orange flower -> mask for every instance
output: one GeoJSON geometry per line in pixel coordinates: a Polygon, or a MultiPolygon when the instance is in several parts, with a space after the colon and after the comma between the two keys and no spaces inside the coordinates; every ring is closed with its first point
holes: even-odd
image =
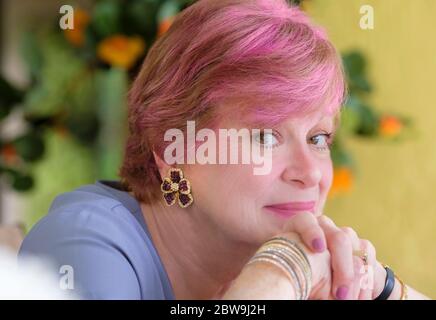
{"type": "Polygon", "coordinates": [[[99,44],[97,48],[97,54],[100,59],[105,62],[111,65],[127,69],[131,67],[144,52],[145,48],[145,44],[142,38],[138,37],[128,37],[121,35],[115,35],[105,39],[101,42],[99,44]]]}
{"type": "Polygon", "coordinates": [[[69,42],[73,45],[77,47],[83,46],[85,38],[85,30],[89,22],[89,16],[87,12],[83,10],[79,9],[74,9],[74,29],[68,29],[64,30],[64,35],[69,42]]]}
{"type": "Polygon", "coordinates": [[[340,167],[334,169],[333,183],[329,192],[329,196],[334,196],[338,194],[339,193],[345,193],[350,191],[352,187],[353,183],[353,177],[351,169],[347,167],[340,167]]]}
{"type": "Polygon", "coordinates": [[[402,130],[404,125],[403,124],[399,119],[393,116],[385,116],[380,119],[379,131],[382,136],[389,137],[394,137],[399,135],[402,130]]]}
{"type": "Polygon", "coordinates": [[[175,17],[173,16],[172,16],[165,19],[159,24],[158,29],[158,36],[160,36],[164,34],[170,27],[174,21],[175,17]]]}
{"type": "Polygon", "coordinates": [[[18,155],[16,150],[14,146],[10,144],[5,144],[1,150],[1,156],[2,156],[5,163],[9,165],[13,165],[17,163],[18,159],[18,155]]]}

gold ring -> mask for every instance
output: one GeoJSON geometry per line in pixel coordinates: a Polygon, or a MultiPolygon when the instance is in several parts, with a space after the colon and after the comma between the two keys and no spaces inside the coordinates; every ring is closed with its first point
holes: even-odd
{"type": "Polygon", "coordinates": [[[353,253],[353,255],[358,257],[361,258],[365,266],[368,266],[368,253],[363,250],[354,250],[353,253]]]}

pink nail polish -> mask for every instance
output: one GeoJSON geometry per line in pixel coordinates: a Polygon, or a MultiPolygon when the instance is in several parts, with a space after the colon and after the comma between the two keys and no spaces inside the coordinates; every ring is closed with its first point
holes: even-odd
{"type": "Polygon", "coordinates": [[[341,286],[337,289],[336,294],[336,298],[340,300],[345,300],[346,296],[347,298],[348,291],[348,287],[344,286],[341,286]]]}
{"type": "Polygon", "coordinates": [[[319,238],[317,238],[312,241],[312,247],[316,250],[314,251],[320,252],[324,251],[325,248],[323,240],[319,238]]]}

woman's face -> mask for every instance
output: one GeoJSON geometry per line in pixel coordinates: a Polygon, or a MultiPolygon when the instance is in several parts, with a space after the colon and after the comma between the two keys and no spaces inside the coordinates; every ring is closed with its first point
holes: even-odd
{"type": "MultiPolygon", "coordinates": [[[[200,164],[188,165],[185,169],[185,177],[191,181],[194,205],[212,224],[217,231],[232,239],[255,244],[260,244],[270,237],[283,231],[287,221],[295,214],[304,211],[308,214],[321,215],[332,180],[333,173],[329,147],[334,129],[334,115],[328,116],[319,111],[307,116],[289,119],[272,129],[272,134],[262,134],[254,135],[251,143],[263,145],[271,150],[272,165],[269,174],[255,175],[252,169],[260,166],[254,163],[246,164],[200,164]]],[[[237,120],[227,120],[221,124],[219,128],[244,128],[243,124],[237,120]]]]}

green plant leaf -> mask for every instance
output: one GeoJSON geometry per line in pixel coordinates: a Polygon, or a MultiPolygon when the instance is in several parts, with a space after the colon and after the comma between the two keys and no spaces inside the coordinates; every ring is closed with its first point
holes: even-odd
{"type": "Polygon", "coordinates": [[[115,68],[109,70],[99,72],[98,77],[98,116],[100,123],[100,128],[98,142],[99,168],[99,176],[105,179],[117,178],[118,169],[121,163],[125,139],[127,133],[126,96],[128,85],[128,79],[126,70],[115,68]]]}
{"type": "Polygon", "coordinates": [[[350,167],[352,170],[354,167],[354,162],[351,154],[344,148],[343,144],[339,139],[332,145],[331,150],[331,156],[333,163],[335,167],[350,167]]]}
{"type": "Polygon", "coordinates": [[[26,113],[41,117],[57,115],[64,109],[65,104],[68,100],[69,92],[75,88],[82,80],[84,74],[86,74],[86,64],[74,52],[66,43],[61,34],[54,33],[40,34],[41,54],[42,52],[44,62],[41,68],[41,72],[34,86],[26,93],[24,106],[26,113]]]}
{"type": "Polygon", "coordinates": [[[366,105],[361,105],[360,109],[359,110],[359,124],[357,128],[356,129],[356,133],[357,135],[369,137],[370,136],[374,136],[377,134],[379,125],[379,120],[372,108],[366,105]]]}
{"type": "Polygon", "coordinates": [[[347,135],[353,134],[357,129],[359,125],[360,121],[358,113],[353,109],[347,106],[346,106],[342,109],[341,116],[341,123],[339,129],[342,132],[347,135]]]}
{"type": "Polygon", "coordinates": [[[351,51],[351,52],[343,54],[342,57],[344,66],[347,73],[350,77],[363,74],[365,71],[366,66],[366,62],[364,57],[362,53],[358,51],[351,51]]]}
{"type": "Polygon", "coordinates": [[[157,18],[158,22],[161,22],[165,20],[170,17],[174,16],[180,11],[181,7],[179,2],[175,0],[168,0],[164,2],[163,2],[158,11],[157,18]]]}
{"type": "Polygon", "coordinates": [[[21,56],[23,59],[29,72],[32,79],[36,79],[40,75],[43,62],[43,58],[40,45],[38,43],[36,35],[32,32],[28,31],[23,34],[21,42],[21,56]]]}
{"type": "Polygon", "coordinates": [[[157,14],[161,1],[153,0],[133,0],[129,6],[127,6],[125,14],[123,17],[123,29],[129,34],[139,34],[143,36],[147,44],[151,44],[155,38],[157,31],[157,14]]]}
{"type": "Polygon", "coordinates": [[[4,78],[0,75],[0,119],[5,118],[10,112],[14,106],[22,101],[23,97],[23,92],[14,87],[4,78]]]}
{"type": "Polygon", "coordinates": [[[12,142],[13,145],[16,149],[19,156],[24,160],[30,162],[36,161],[40,159],[43,155],[45,149],[43,140],[39,133],[35,132],[31,132],[19,137],[12,142]]]}
{"type": "Polygon", "coordinates": [[[22,192],[27,191],[33,188],[34,184],[34,180],[32,176],[24,174],[18,172],[12,175],[12,187],[17,191],[22,192]]]}
{"type": "Polygon", "coordinates": [[[91,25],[98,35],[102,38],[109,36],[116,33],[119,33],[121,29],[120,23],[121,5],[120,1],[114,0],[105,0],[103,1],[99,0],[95,6],[93,11],[91,25]]]}

